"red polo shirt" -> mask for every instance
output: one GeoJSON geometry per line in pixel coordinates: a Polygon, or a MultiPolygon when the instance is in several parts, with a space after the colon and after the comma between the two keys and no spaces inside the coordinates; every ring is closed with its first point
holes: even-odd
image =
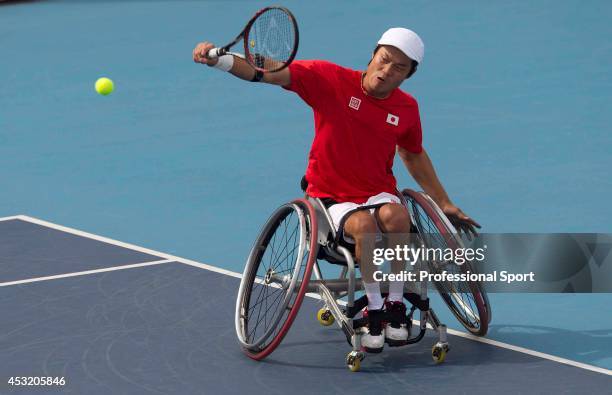
{"type": "Polygon", "coordinates": [[[379,99],[366,95],[361,88],[361,72],[345,68],[329,62],[315,61],[295,61],[290,65],[291,83],[284,88],[296,92],[314,111],[315,134],[309,157],[306,178],[309,183],[307,193],[314,197],[330,197],[339,202],[363,203],[370,197],[383,192],[396,193],[396,180],[392,172],[392,168],[397,146],[401,146],[411,152],[418,153],[422,151],[422,133],[417,102],[413,97],[397,88],[385,99],[379,99]]]}

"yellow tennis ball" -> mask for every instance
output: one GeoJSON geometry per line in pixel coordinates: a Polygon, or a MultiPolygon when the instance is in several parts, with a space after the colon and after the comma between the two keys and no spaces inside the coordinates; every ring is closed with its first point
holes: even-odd
{"type": "Polygon", "coordinates": [[[97,80],[95,84],[95,89],[98,94],[106,96],[113,92],[114,88],[114,84],[112,80],[108,78],[104,77],[102,77],[97,80]]]}

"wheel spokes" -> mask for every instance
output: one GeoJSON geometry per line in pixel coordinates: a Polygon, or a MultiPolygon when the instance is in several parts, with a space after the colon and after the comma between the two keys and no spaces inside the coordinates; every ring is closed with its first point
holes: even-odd
{"type": "Polygon", "coordinates": [[[255,272],[250,280],[252,284],[248,290],[243,305],[244,314],[240,317],[242,324],[243,341],[255,349],[261,349],[276,336],[281,327],[280,323],[291,308],[294,290],[297,283],[296,275],[301,275],[304,264],[305,248],[300,248],[304,238],[305,222],[302,215],[297,212],[298,208],[292,205],[285,205],[283,211],[279,213],[273,222],[266,227],[268,233],[263,238],[260,245],[255,247],[260,250],[252,262],[255,272]]]}

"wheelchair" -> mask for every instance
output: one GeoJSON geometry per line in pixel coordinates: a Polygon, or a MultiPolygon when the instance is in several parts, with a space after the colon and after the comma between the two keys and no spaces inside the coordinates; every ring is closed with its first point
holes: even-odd
{"type": "MultiPolygon", "coordinates": [[[[262,360],[275,350],[289,330],[298,312],[306,293],[317,294],[325,305],[317,313],[318,322],[326,327],[335,323],[342,329],[352,349],[344,359],[350,371],[358,371],[365,354],[361,348],[360,337],[368,320],[357,316],[367,305],[366,295],[356,299],[356,293],[363,289],[362,280],[355,275],[357,266],[353,250],[340,237],[322,200],[307,196],[279,206],[263,226],[248,256],[238,293],[235,314],[236,333],[241,347],[247,356],[255,360],[262,360]],[[324,279],[318,261],[341,265],[341,275],[335,279],[324,279]]],[[[432,199],[426,193],[405,189],[398,195],[410,214],[414,242],[421,246],[437,248],[461,248],[463,244],[456,229],[432,199]]],[[[478,336],[485,336],[492,316],[489,301],[481,283],[476,283],[433,282],[443,300],[460,323],[471,333],[478,336]]],[[[404,320],[410,335],[403,345],[413,344],[422,340],[428,327],[437,334],[437,341],[432,348],[432,358],[437,363],[443,362],[450,349],[445,328],[429,304],[427,283],[409,291],[405,283],[404,298],[411,304],[404,320]],[[414,318],[417,309],[419,314],[418,323],[414,318]]],[[[451,272],[476,271],[468,262],[460,266],[451,262],[428,261],[419,263],[427,265],[429,272],[451,272]]],[[[384,297],[389,284],[381,281],[381,289],[384,297]]]]}

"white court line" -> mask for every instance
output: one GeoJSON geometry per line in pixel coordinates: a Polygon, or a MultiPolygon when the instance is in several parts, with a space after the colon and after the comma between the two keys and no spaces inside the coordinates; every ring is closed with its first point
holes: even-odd
{"type": "Polygon", "coordinates": [[[157,265],[165,263],[174,262],[171,260],[165,259],[163,260],[153,261],[141,263],[124,265],[90,270],[78,272],[67,273],[56,275],[26,279],[7,282],[0,283],[0,287],[37,282],[79,276],[98,273],[122,270],[140,267],[144,267],[148,266],[157,265]]]}
{"type": "Polygon", "coordinates": [[[503,348],[541,358],[583,369],[612,376],[612,370],[607,369],[571,360],[544,353],[517,346],[486,338],[479,337],[463,332],[451,329],[448,329],[447,332],[456,336],[503,348]]]}
{"type": "Polygon", "coordinates": [[[21,219],[22,216],[18,215],[16,216],[0,217],[0,221],[8,221],[12,220],[21,219]]]}
{"type": "MultiPolygon", "coordinates": [[[[612,370],[607,369],[579,362],[533,350],[486,338],[473,335],[472,334],[449,328],[447,328],[447,333],[452,335],[503,348],[541,358],[553,361],[559,363],[612,376],[612,370]]],[[[308,293],[305,295],[314,299],[323,300],[319,294],[313,293],[308,293]]],[[[413,319],[416,328],[420,325],[420,320],[413,319]]],[[[428,329],[434,329],[428,322],[427,325],[428,329]]],[[[346,305],[346,301],[338,301],[342,305],[346,305]]]]}
{"type": "Polygon", "coordinates": [[[15,218],[25,221],[79,236],[103,242],[135,251],[157,256],[189,265],[238,278],[242,278],[242,274],[191,260],[146,248],[97,235],[90,233],[67,227],[24,215],[19,215],[15,218]]]}
{"type": "MultiPolygon", "coordinates": [[[[133,250],[161,257],[181,263],[241,279],[243,274],[234,272],[183,258],[174,256],[153,250],[122,242],[82,231],[59,225],[24,215],[15,216],[15,218],[65,232],[133,250]]],[[[447,333],[457,336],[521,353],[586,370],[604,374],[612,376],[612,370],[607,369],[559,357],[490,339],[479,337],[460,331],[451,329],[447,329],[447,333]]],[[[320,299],[318,294],[310,293],[306,295],[316,299],[320,299]]]]}

